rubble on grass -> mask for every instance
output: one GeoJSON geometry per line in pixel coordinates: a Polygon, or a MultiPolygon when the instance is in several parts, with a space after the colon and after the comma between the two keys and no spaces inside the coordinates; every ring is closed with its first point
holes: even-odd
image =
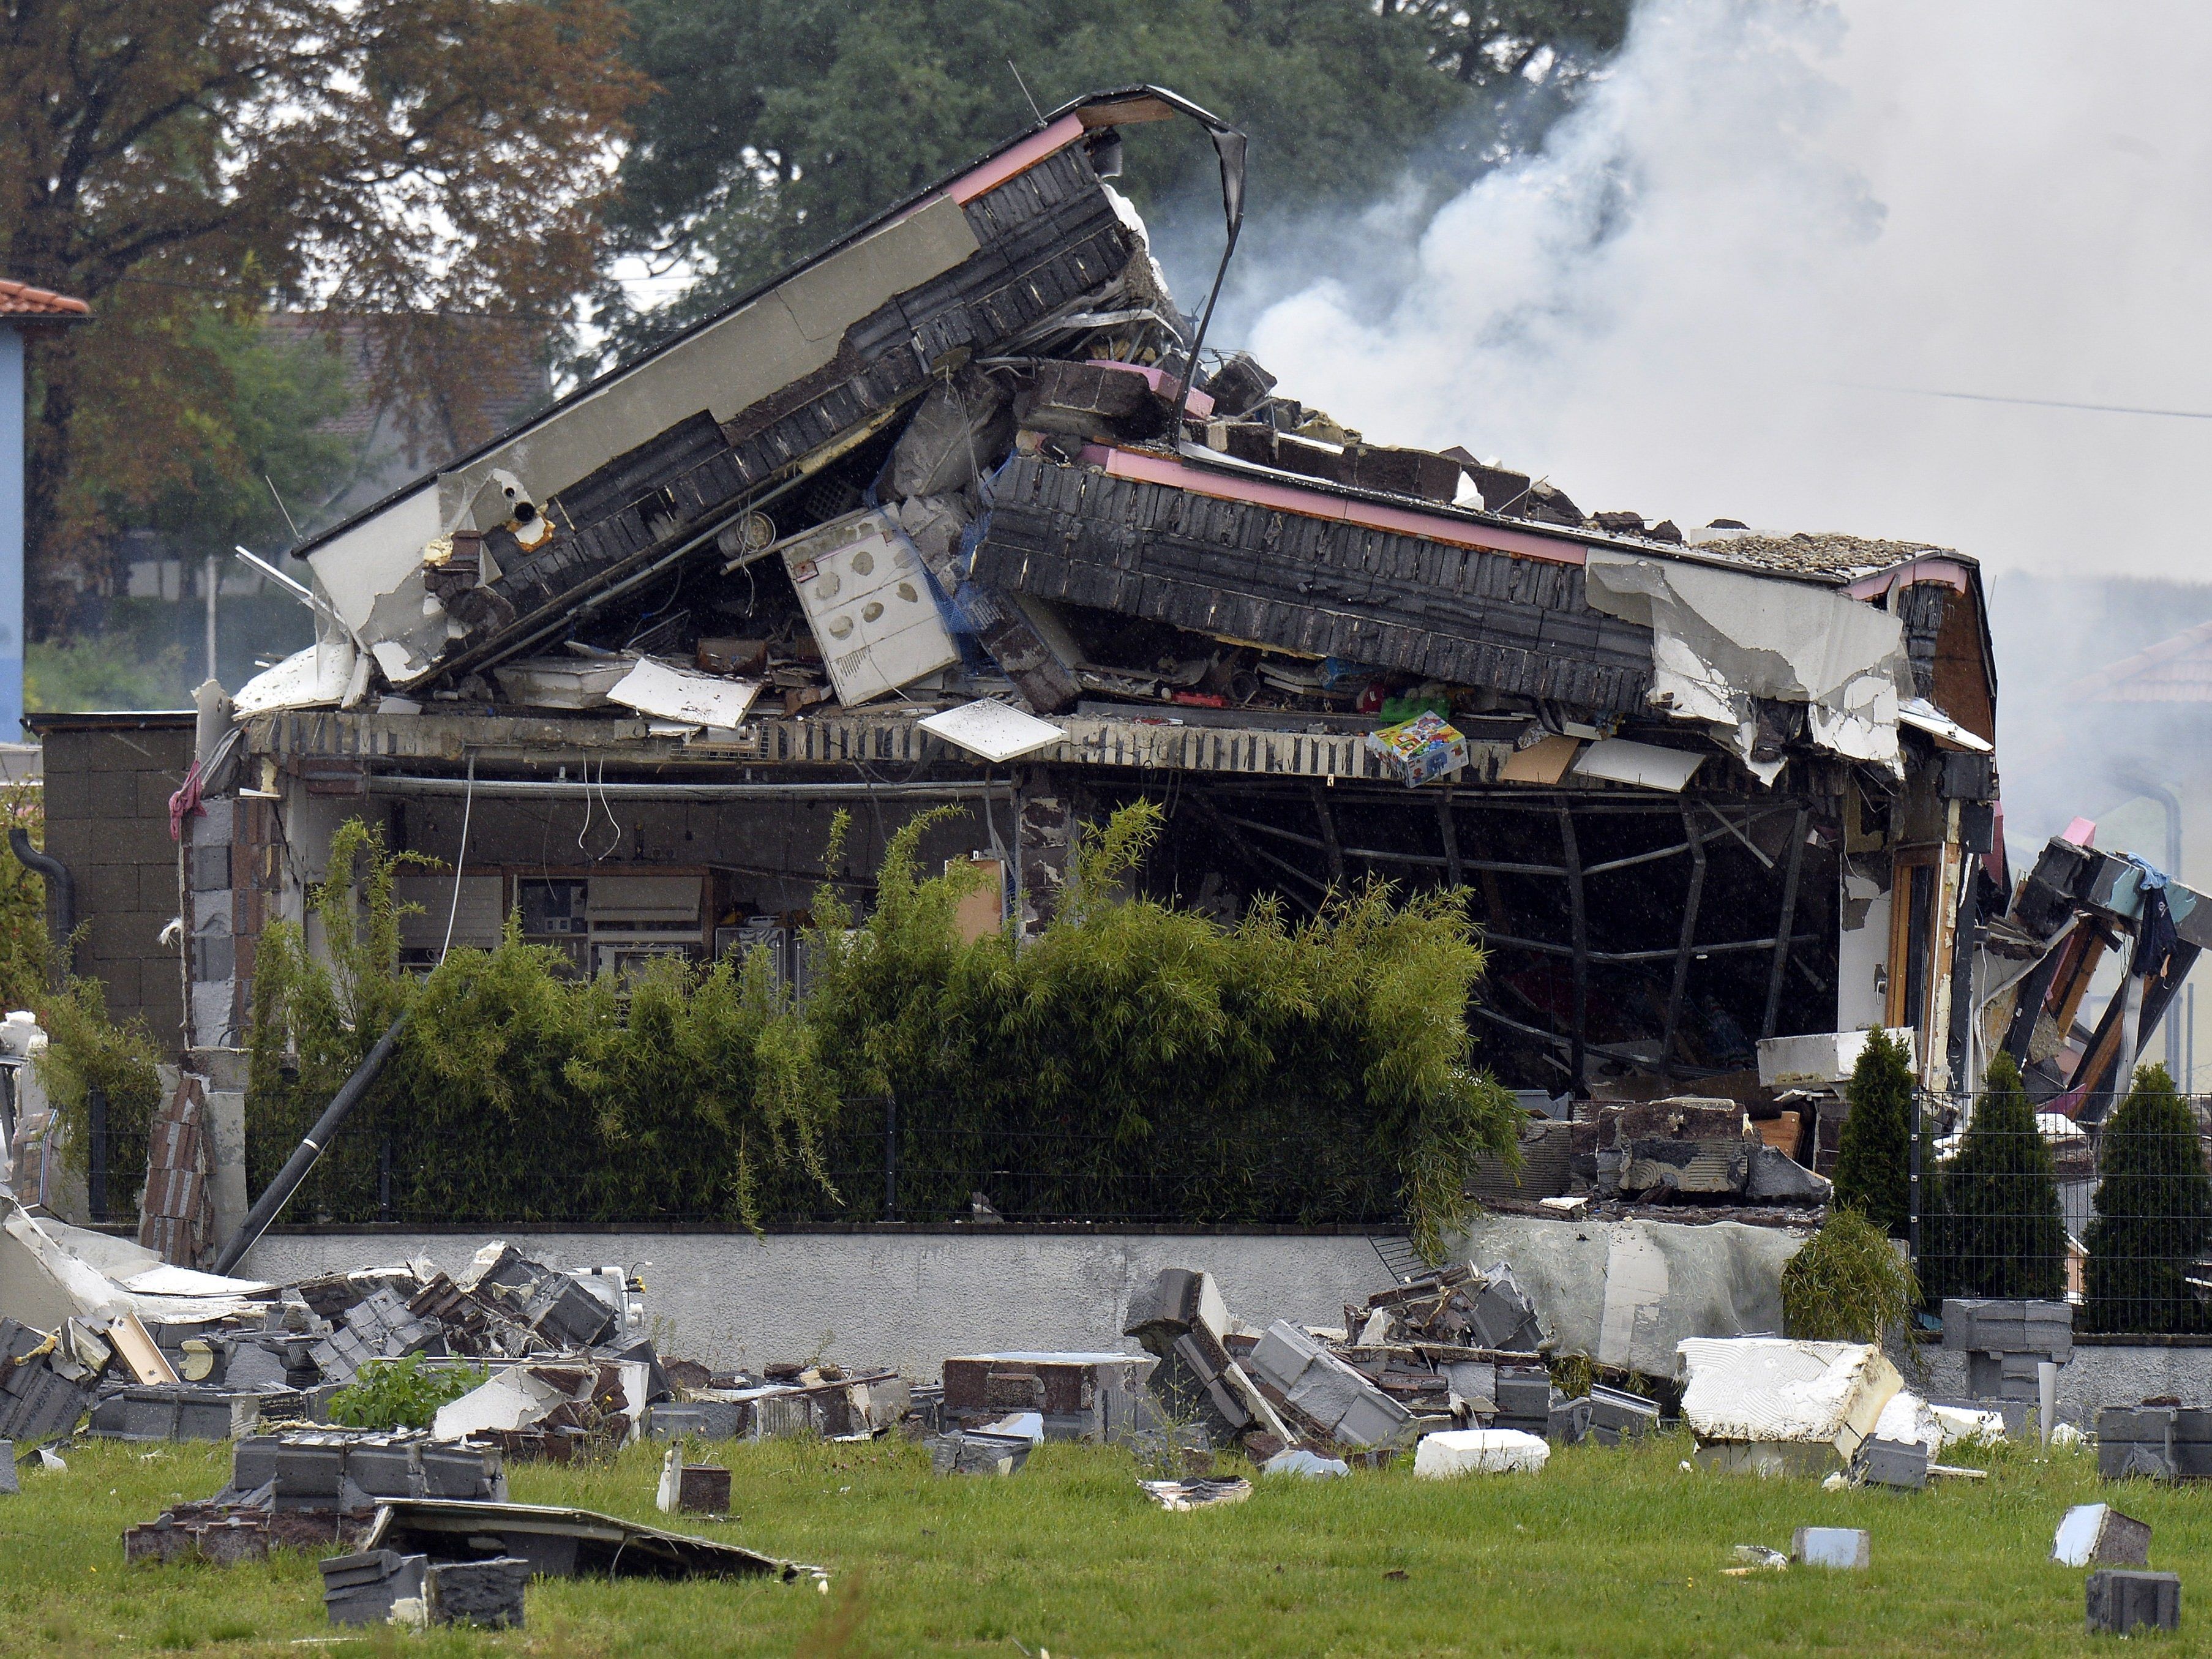
{"type": "Polygon", "coordinates": [[[2068,1510],[2055,1532],[2051,1560],[2072,1567],[2146,1567],[2152,1531],[2148,1524],[2126,1516],[2106,1503],[2075,1505],[2068,1510]]]}
{"type": "Polygon", "coordinates": [[[2173,1573],[2103,1569],[2089,1574],[2086,1584],[2086,1623],[2089,1632],[2128,1636],[2138,1629],[2177,1630],[2179,1620],[2181,1586],[2179,1577],[2173,1573]]]}
{"type": "Polygon", "coordinates": [[[1200,1478],[1179,1480],[1143,1480],[1139,1484],[1150,1499],[1169,1511],[1185,1511],[1199,1508],[1241,1503],[1250,1498],[1253,1489],[1249,1481],[1243,1478],[1200,1478]]]}
{"type": "Polygon", "coordinates": [[[1683,1418],[1698,1437],[1697,1461],[1705,1468],[1763,1474],[1812,1474],[1850,1466],[1875,1432],[1886,1407],[1902,1390],[1902,1378],[1879,1348],[1868,1345],[1748,1337],[1690,1340],[1680,1344],[1683,1418]]]}

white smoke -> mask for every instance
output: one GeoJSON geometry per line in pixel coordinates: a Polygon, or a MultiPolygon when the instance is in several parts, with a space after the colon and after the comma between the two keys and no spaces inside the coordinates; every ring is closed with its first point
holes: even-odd
{"type": "Polygon", "coordinates": [[[1265,308],[1248,333],[1295,395],[1378,440],[1455,444],[1552,478],[1587,511],[1626,507],[1690,526],[1725,515],[1767,527],[1844,530],[1958,546],[1995,572],[2198,576],[2197,520],[2212,423],[1910,396],[1882,386],[2212,410],[2203,368],[2212,324],[2198,282],[2212,248],[2212,113],[2197,78],[2212,53],[2212,5],[2148,3],[2128,7],[2124,45],[2078,7],[2046,0],[1644,0],[1613,73],[1530,159],[1484,178],[1426,223],[1408,283],[1382,306],[1360,276],[1318,280],[1265,308]]]}

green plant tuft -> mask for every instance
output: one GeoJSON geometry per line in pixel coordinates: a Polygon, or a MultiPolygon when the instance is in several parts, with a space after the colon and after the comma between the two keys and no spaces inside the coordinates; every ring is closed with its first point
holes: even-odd
{"type": "Polygon", "coordinates": [[[422,1369],[421,1354],[410,1354],[396,1360],[373,1359],[362,1365],[353,1383],[332,1395],[329,1407],[331,1421],[345,1426],[377,1430],[430,1428],[439,1408],[483,1385],[489,1372],[482,1367],[422,1369]]]}
{"type": "Polygon", "coordinates": [[[1838,1207],[1785,1267],[1781,1285],[1784,1325],[1787,1334],[1799,1340],[1881,1343],[1887,1334],[1908,1322],[1920,1301],[1920,1291],[1912,1268],[1879,1226],[1856,1210],[1838,1207]]]}

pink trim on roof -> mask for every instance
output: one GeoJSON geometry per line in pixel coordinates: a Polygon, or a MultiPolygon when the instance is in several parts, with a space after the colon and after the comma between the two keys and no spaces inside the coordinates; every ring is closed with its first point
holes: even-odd
{"type": "Polygon", "coordinates": [[[1085,131],[1079,113],[1069,113],[947,185],[944,192],[963,205],[1049,158],[1080,137],[1085,131]]]}
{"type": "Polygon", "coordinates": [[[1940,557],[1921,557],[1850,583],[1845,591],[1856,599],[1869,599],[1882,597],[1897,586],[1939,582],[1963,593],[1971,591],[1971,575],[1966,567],[1954,560],[1940,557]]]}
{"type": "Polygon", "coordinates": [[[1082,458],[1112,476],[1169,486],[1212,498],[1249,502],[1309,517],[1342,521],[1443,543],[1577,566],[1585,562],[1586,549],[1577,543],[1327,494],[1322,491],[1191,466],[1163,456],[1088,445],[1082,458]]]}

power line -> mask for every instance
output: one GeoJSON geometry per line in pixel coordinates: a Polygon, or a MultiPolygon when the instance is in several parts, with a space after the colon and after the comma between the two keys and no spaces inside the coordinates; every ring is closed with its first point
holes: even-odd
{"type": "Polygon", "coordinates": [[[2160,417],[2212,420],[2212,412],[2096,404],[2045,398],[2016,397],[1871,383],[1844,381],[1836,383],[1856,389],[1967,401],[2160,417]]]}

